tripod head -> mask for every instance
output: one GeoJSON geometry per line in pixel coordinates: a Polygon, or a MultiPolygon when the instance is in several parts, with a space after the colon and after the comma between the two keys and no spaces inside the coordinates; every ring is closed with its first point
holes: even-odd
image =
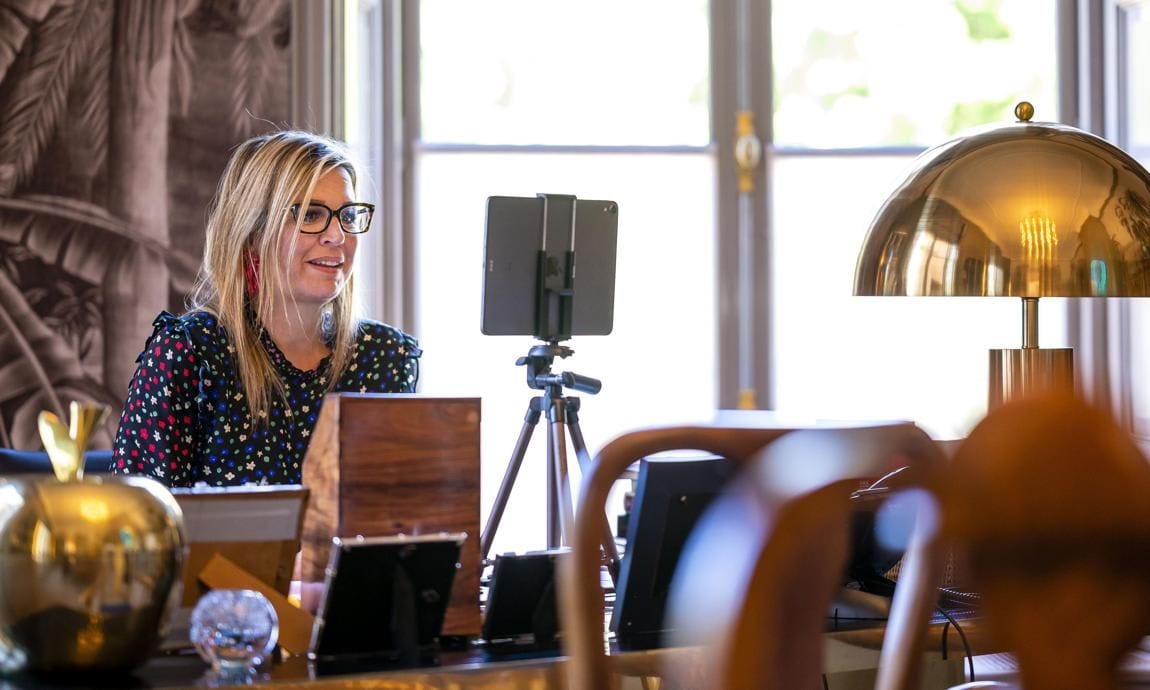
{"type": "Polygon", "coordinates": [[[601,390],[602,384],[600,380],[570,372],[551,373],[551,367],[556,357],[566,358],[575,352],[570,348],[562,345],[557,341],[552,341],[545,344],[533,346],[527,355],[517,359],[516,366],[527,366],[527,382],[530,388],[538,390],[546,390],[554,397],[562,397],[562,388],[566,387],[588,394],[596,394],[601,390]]]}

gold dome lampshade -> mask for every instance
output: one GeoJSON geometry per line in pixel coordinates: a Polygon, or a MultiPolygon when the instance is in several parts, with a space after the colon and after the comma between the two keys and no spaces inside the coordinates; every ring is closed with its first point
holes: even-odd
{"type": "Polygon", "coordinates": [[[860,251],[855,278],[855,295],[946,296],[1003,296],[1023,299],[1023,348],[991,351],[989,404],[993,407],[1014,395],[1073,385],[1072,350],[1038,348],[1037,300],[1041,297],[1140,297],[1150,295],[1150,173],[1129,155],[1100,137],[1062,124],[1030,121],[1034,111],[1030,103],[1022,102],[1015,109],[1018,122],[975,131],[923,152],[910,173],[878,211],[860,251]]]}

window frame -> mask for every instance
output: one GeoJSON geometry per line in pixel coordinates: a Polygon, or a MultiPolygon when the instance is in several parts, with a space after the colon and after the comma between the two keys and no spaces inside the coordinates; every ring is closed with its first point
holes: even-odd
{"type": "MultiPolygon", "coordinates": [[[[711,1],[711,148],[717,157],[716,206],[718,344],[718,399],[721,407],[735,407],[740,388],[749,384],[757,393],[756,406],[771,409],[771,372],[778,366],[770,347],[773,297],[770,292],[771,228],[771,161],[777,157],[823,155],[913,155],[923,149],[907,147],[817,150],[774,146],[771,125],[771,0],[711,1]],[[736,113],[742,108],[756,113],[757,134],[764,148],[753,193],[740,209],[734,150],[736,113]],[[739,255],[750,253],[755,271],[740,277],[739,255]],[[740,233],[740,215],[751,219],[740,233]]],[[[367,151],[384,214],[378,220],[380,243],[364,253],[383,277],[370,282],[368,301],[371,315],[418,332],[416,282],[413,160],[419,151],[436,149],[421,142],[419,128],[419,3],[394,0],[360,3],[356,0],[291,0],[293,23],[293,124],[341,136],[346,113],[341,112],[344,86],[342,58],[338,49],[348,2],[364,10],[373,63],[382,67],[367,73],[370,101],[380,114],[367,151]]],[[[1128,145],[1122,114],[1126,105],[1123,30],[1128,13],[1145,0],[1057,0],[1059,120],[1128,145]]],[[[1068,304],[1071,343],[1078,351],[1080,381],[1094,397],[1110,401],[1129,424],[1132,382],[1121,374],[1130,370],[1130,308],[1122,299],[1097,308],[1072,299],[1068,304]]],[[[557,147],[591,152],[598,147],[557,147]]]]}

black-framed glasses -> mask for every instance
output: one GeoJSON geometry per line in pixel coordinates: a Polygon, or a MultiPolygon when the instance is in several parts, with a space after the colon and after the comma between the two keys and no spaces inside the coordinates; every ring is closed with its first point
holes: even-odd
{"type": "Polygon", "coordinates": [[[319,234],[326,231],[333,217],[337,218],[343,231],[350,234],[362,234],[369,229],[375,208],[373,204],[362,202],[351,202],[343,205],[336,209],[332,209],[322,203],[311,202],[301,214],[301,204],[294,204],[289,209],[293,218],[299,225],[300,232],[307,234],[319,234]]]}

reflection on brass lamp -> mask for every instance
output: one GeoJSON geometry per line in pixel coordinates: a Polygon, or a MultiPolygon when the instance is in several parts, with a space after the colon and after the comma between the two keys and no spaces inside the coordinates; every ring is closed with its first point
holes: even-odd
{"type": "Polygon", "coordinates": [[[1009,296],[1023,298],[1022,349],[991,350],[989,408],[1020,394],[1073,386],[1073,350],[1038,348],[1038,298],[1043,297],[1150,297],[1150,173],[1129,155],[1101,138],[1066,125],[1030,121],[1034,111],[1032,104],[1021,101],[1014,110],[1019,122],[976,131],[926,151],[917,159],[909,176],[883,204],[871,225],[856,266],[855,295],[952,296],[1009,296]]]}

